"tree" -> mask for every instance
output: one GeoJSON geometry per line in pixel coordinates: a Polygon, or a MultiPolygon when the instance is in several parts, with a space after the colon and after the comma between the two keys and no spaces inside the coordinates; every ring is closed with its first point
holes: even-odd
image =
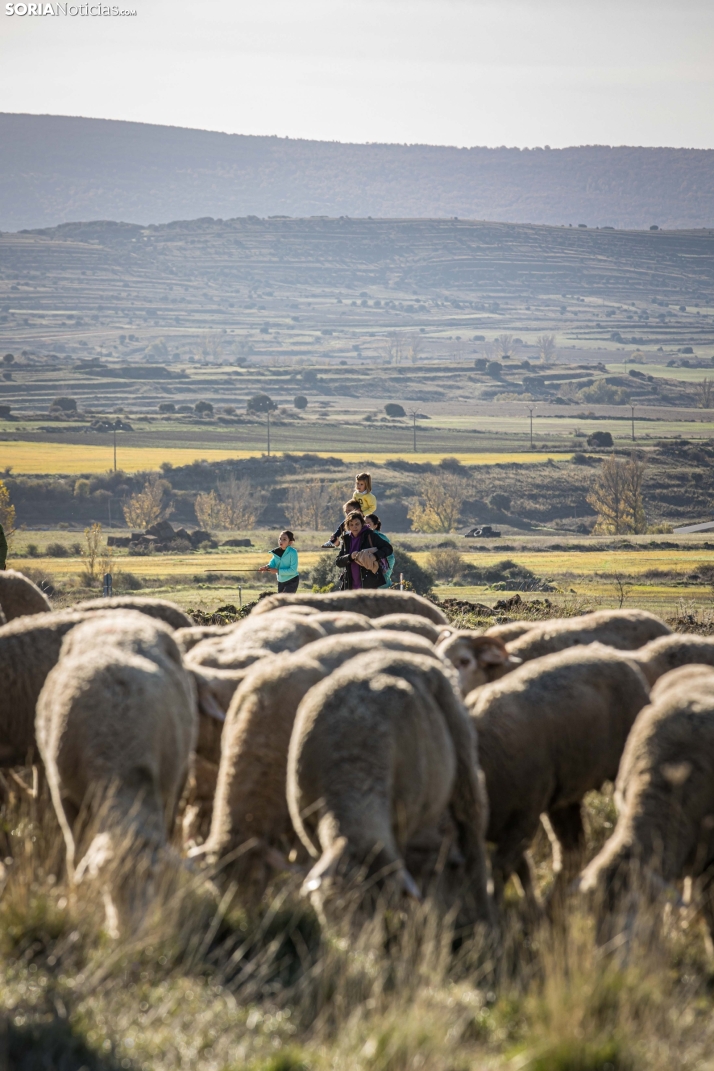
{"type": "Polygon", "coordinates": [[[13,353],[6,353],[2,359],[3,364],[9,365],[13,364],[15,359],[13,353]]]}
{"type": "Polygon", "coordinates": [[[123,511],[126,522],[129,527],[140,530],[145,529],[168,517],[173,511],[169,498],[171,491],[171,486],[166,480],[162,480],[157,473],[151,473],[146,480],[143,489],[131,496],[123,506],[123,511]]]}
{"type": "Polygon", "coordinates": [[[339,507],[341,497],[338,486],[327,484],[319,480],[314,480],[294,485],[289,489],[287,510],[291,523],[297,528],[316,530],[331,525],[331,517],[339,507]]]}
{"type": "Polygon", "coordinates": [[[82,551],[82,555],[84,558],[87,566],[86,571],[87,576],[92,583],[95,580],[98,569],[98,565],[104,549],[106,554],[106,548],[102,547],[102,525],[96,522],[84,530],[85,546],[82,551]]]}
{"type": "Polygon", "coordinates": [[[587,497],[588,502],[596,511],[599,517],[594,532],[617,534],[646,532],[646,523],[643,498],[643,486],[645,474],[645,465],[633,454],[628,461],[620,460],[614,455],[609,456],[603,464],[587,497]]]}
{"type": "Polygon", "coordinates": [[[208,531],[212,531],[223,526],[224,508],[216,491],[213,490],[207,493],[198,493],[194,505],[195,512],[200,528],[208,531]]]}
{"type": "Polygon", "coordinates": [[[714,381],[706,377],[696,385],[696,392],[698,407],[705,409],[709,409],[713,407],[714,403],[714,381]]]}
{"type": "Polygon", "coordinates": [[[594,431],[587,439],[587,444],[592,448],[608,448],[613,447],[613,438],[611,433],[606,431],[594,431]]]}
{"type": "Polygon", "coordinates": [[[489,361],[486,367],[486,373],[491,377],[497,379],[501,379],[502,370],[502,366],[500,362],[496,361],[489,361]]]}
{"type": "Polygon", "coordinates": [[[387,403],[384,408],[387,415],[391,417],[403,417],[407,415],[402,405],[395,403],[387,403]]]}
{"type": "Polygon", "coordinates": [[[260,393],[249,398],[246,404],[246,410],[250,413],[265,413],[273,411],[277,409],[277,405],[270,396],[264,393],[260,393]]]}
{"type": "Polygon", "coordinates": [[[511,507],[511,496],[502,492],[497,492],[492,494],[489,500],[489,505],[494,509],[505,512],[509,512],[511,507]]]}
{"type": "Polygon", "coordinates": [[[463,480],[456,475],[429,475],[423,479],[421,499],[409,509],[408,515],[415,530],[426,532],[447,532],[452,530],[457,524],[465,496],[463,480]]]}
{"type": "Polygon", "coordinates": [[[202,401],[197,402],[194,408],[195,413],[200,417],[206,417],[213,416],[214,410],[213,405],[209,402],[201,400],[202,401]]]}
{"type": "Polygon", "coordinates": [[[503,358],[509,358],[512,354],[514,341],[514,337],[509,334],[502,334],[495,339],[496,353],[503,358]]]}
{"type": "Polygon", "coordinates": [[[14,535],[14,528],[16,513],[15,507],[11,504],[9,491],[4,481],[0,480],[0,523],[5,533],[6,538],[9,544],[12,536],[14,535]]]}
{"type": "Polygon", "coordinates": [[[398,588],[400,580],[400,575],[403,575],[406,587],[421,595],[429,595],[434,581],[434,575],[428,570],[421,567],[413,556],[395,546],[394,549],[395,563],[392,575],[392,588],[398,588]]]}
{"type": "Polygon", "coordinates": [[[218,489],[222,511],[221,523],[213,526],[240,529],[249,529],[253,527],[260,511],[260,500],[247,477],[239,480],[232,474],[227,480],[218,484],[218,489]]]}
{"type": "Polygon", "coordinates": [[[164,402],[159,404],[158,409],[159,413],[176,413],[176,407],[174,403],[170,402],[164,402]]]}
{"type": "Polygon", "coordinates": [[[538,348],[540,358],[544,362],[548,361],[554,356],[556,348],[555,343],[555,336],[551,334],[543,334],[537,337],[536,341],[538,348]]]}
{"type": "Polygon", "coordinates": [[[303,395],[299,395],[294,398],[293,404],[295,408],[299,410],[305,410],[308,405],[308,399],[303,395]]]}

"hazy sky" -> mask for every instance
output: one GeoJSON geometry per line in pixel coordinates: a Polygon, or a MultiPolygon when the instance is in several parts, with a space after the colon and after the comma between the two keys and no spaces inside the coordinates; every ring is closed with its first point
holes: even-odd
{"type": "Polygon", "coordinates": [[[7,16],[0,0],[0,111],[63,114],[133,120],[235,132],[348,141],[418,142],[465,145],[565,146],[590,143],[714,147],[714,0],[192,0],[120,0],[119,7],[137,9],[136,17],[7,16]]]}

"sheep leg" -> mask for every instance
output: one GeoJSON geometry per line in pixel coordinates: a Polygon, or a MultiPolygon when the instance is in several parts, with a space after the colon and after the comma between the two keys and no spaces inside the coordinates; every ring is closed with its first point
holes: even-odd
{"type": "Polygon", "coordinates": [[[577,802],[566,806],[552,808],[541,819],[550,839],[553,855],[554,884],[548,902],[548,907],[550,914],[557,908],[562,907],[567,887],[580,871],[585,843],[585,832],[583,822],[581,804],[577,802]]]}
{"type": "Polygon", "coordinates": [[[513,872],[518,876],[530,906],[538,906],[532,903],[528,892],[533,893],[532,882],[530,872],[527,876],[524,868],[525,860],[525,853],[533,838],[537,824],[535,828],[531,816],[524,814],[513,820],[497,845],[492,860],[492,867],[494,891],[494,899],[498,907],[502,905],[505,886],[513,872]]]}

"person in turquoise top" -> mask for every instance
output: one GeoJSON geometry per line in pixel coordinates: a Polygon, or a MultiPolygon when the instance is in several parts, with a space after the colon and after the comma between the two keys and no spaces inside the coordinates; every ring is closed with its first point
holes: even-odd
{"type": "Polygon", "coordinates": [[[278,593],[293,593],[297,591],[299,583],[299,575],[298,554],[294,545],[295,537],[292,531],[286,530],[279,535],[279,546],[275,549],[269,562],[266,566],[259,567],[261,572],[269,571],[276,573],[278,582],[278,593]]]}

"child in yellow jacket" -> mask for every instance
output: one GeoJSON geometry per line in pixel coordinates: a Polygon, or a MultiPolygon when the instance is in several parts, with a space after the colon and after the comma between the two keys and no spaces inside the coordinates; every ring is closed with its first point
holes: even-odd
{"type": "MultiPolygon", "coordinates": [[[[353,492],[352,499],[348,505],[352,506],[353,502],[357,503],[361,512],[366,515],[376,512],[377,501],[372,491],[371,475],[366,472],[356,474],[355,481],[355,487],[353,492]]],[[[344,528],[344,520],[338,527],[328,541],[323,544],[323,548],[336,547],[344,528]]]]}

